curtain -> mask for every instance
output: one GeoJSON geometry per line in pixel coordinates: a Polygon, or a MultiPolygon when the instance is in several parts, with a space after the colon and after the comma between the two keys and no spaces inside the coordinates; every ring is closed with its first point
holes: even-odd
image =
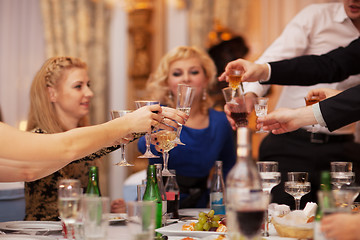
{"type": "Polygon", "coordinates": [[[92,101],[90,118],[93,124],[101,123],[107,121],[108,109],[107,89],[108,77],[108,52],[109,26],[111,14],[111,6],[107,5],[105,1],[75,0],[41,0],[41,9],[45,27],[46,49],[46,53],[47,57],[63,55],[69,55],[81,58],[88,64],[88,71],[94,93],[94,97],[92,101]]]}

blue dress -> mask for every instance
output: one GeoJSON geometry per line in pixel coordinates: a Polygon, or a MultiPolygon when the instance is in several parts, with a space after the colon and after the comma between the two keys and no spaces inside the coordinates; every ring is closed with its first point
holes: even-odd
{"type": "MultiPolygon", "coordinates": [[[[220,112],[210,108],[209,113],[209,126],[203,129],[195,129],[183,126],[180,138],[182,142],[187,145],[179,145],[169,151],[170,155],[168,164],[168,168],[176,170],[177,179],[180,189],[180,208],[193,207],[206,207],[208,199],[207,179],[210,171],[214,165],[215,161],[219,160],[223,161],[223,175],[225,180],[228,173],[236,161],[234,134],[224,112],[220,112]],[[196,195],[191,199],[185,200],[191,195],[196,195]],[[197,194],[197,200],[193,201],[197,194]]],[[[138,148],[140,152],[144,153],[146,148],[144,136],[138,141],[138,148]]],[[[162,157],[158,159],[149,159],[149,163],[163,163],[162,157]]],[[[162,155],[154,149],[153,144],[151,147],[152,152],[160,156],[162,155]]]]}

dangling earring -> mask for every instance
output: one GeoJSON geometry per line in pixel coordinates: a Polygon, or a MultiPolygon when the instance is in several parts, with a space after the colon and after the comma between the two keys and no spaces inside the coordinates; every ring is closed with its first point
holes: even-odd
{"type": "Polygon", "coordinates": [[[206,101],[207,95],[206,89],[204,87],[203,91],[202,100],[205,101],[206,101]]]}

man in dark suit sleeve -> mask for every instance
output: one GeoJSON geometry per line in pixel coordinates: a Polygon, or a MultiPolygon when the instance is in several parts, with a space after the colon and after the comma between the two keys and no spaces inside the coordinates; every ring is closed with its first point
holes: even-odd
{"type": "MultiPolygon", "coordinates": [[[[231,62],[226,66],[225,71],[219,78],[220,81],[225,80],[229,69],[244,69],[243,81],[247,81],[251,82],[258,81],[262,84],[297,85],[311,85],[319,83],[330,83],[345,80],[348,76],[360,73],[360,37],[352,42],[346,47],[341,47],[319,56],[313,55],[302,56],[291,59],[274,62],[267,64],[257,64],[241,59],[236,60],[231,62]]],[[[313,105],[313,107],[319,107],[322,117],[331,132],[350,123],[360,120],[360,85],[358,85],[342,92],[342,93],[313,105]]],[[[275,121],[278,116],[271,113],[266,118],[268,122],[271,117],[275,121]]],[[[296,130],[294,129],[287,129],[281,133],[296,130]]],[[[284,116],[286,109],[281,109],[284,116]]],[[[304,126],[300,124],[297,128],[304,126]]],[[[298,118],[303,115],[297,115],[298,118]]],[[[307,108],[299,108],[300,110],[307,108]]]]}

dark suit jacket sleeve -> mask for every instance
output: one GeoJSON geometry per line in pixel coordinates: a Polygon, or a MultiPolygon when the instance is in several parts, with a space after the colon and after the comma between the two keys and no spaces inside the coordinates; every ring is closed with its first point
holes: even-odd
{"type": "Polygon", "coordinates": [[[329,130],[333,131],[339,128],[347,125],[356,121],[360,120],[360,85],[356,86],[348,89],[333,97],[324,100],[319,103],[321,112],[329,130]]]}
{"type": "Polygon", "coordinates": [[[298,57],[292,59],[275,62],[271,62],[271,77],[269,81],[262,83],[263,84],[295,85],[300,85],[304,86],[313,85],[319,83],[329,83],[341,81],[352,75],[360,73],[360,37],[352,42],[346,47],[340,47],[328,53],[319,56],[313,55],[309,55],[298,57]]]}

